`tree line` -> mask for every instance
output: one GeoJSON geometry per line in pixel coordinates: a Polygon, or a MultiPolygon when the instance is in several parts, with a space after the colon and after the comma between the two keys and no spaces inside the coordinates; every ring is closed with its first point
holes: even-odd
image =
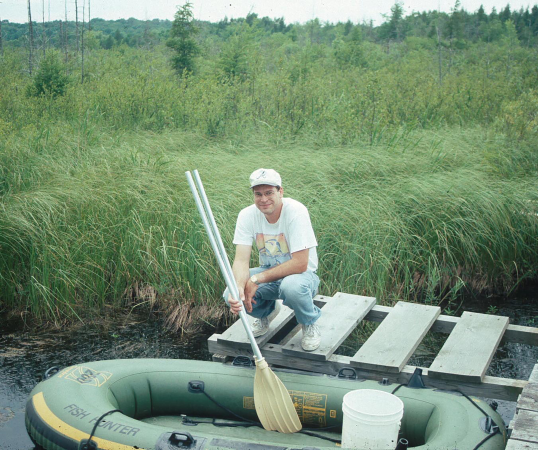
{"type": "MultiPolygon", "coordinates": [[[[523,46],[533,47],[538,45],[538,5],[513,11],[509,5],[497,11],[494,7],[488,14],[482,6],[475,12],[466,11],[457,0],[450,12],[426,11],[404,15],[403,3],[396,2],[384,17],[384,22],[375,27],[372,22],[354,23],[350,21],[333,23],[314,19],[302,24],[285,22],[284,18],[259,17],[256,13],[250,13],[244,18],[224,19],[218,22],[193,20],[194,24],[201,30],[197,38],[200,43],[208,38],[228,39],[245,23],[263,35],[269,35],[277,33],[288,34],[295,40],[301,35],[306,35],[312,44],[332,44],[335,40],[355,38],[359,34],[363,39],[377,43],[401,42],[409,37],[431,38],[444,46],[462,47],[471,42],[493,42],[501,40],[507,33],[507,27],[513,26],[518,39],[523,46]]],[[[173,26],[173,21],[156,19],[143,21],[134,18],[114,20],[93,18],[85,24],[87,31],[85,45],[89,48],[100,48],[109,49],[116,46],[142,47],[166,41],[173,26]]],[[[1,20],[0,25],[0,45],[7,47],[27,47],[32,40],[32,46],[60,48],[70,44],[73,48],[80,48],[80,35],[84,27],[77,21],[33,21],[23,24],[1,20]]]]}

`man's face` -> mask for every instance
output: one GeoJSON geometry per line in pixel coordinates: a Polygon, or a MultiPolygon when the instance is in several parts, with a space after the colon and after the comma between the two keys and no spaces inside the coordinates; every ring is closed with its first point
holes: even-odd
{"type": "Polygon", "coordinates": [[[254,200],[255,205],[261,212],[267,216],[271,216],[275,213],[279,214],[282,206],[283,189],[268,185],[260,185],[253,188],[254,200]]]}

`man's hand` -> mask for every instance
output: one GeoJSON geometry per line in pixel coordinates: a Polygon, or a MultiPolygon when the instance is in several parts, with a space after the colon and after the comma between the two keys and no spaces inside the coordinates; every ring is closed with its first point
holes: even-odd
{"type": "MultiPolygon", "coordinates": [[[[248,313],[252,312],[252,303],[257,303],[252,298],[258,286],[252,283],[247,283],[247,285],[254,285],[256,289],[254,291],[251,296],[245,295],[245,291],[239,287],[239,293],[241,301],[235,300],[230,294],[228,298],[228,302],[230,306],[231,312],[235,315],[239,314],[242,307],[241,305],[244,304],[248,313]]],[[[247,290],[248,292],[248,287],[247,290]]]]}
{"type": "Polygon", "coordinates": [[[256,304],[256,301],[253,299],[255,295],[258,288],[258,285],[254,283],[249,279],[246,284],[245,287],[245,300],[244,302],[246,309],[249,313],[252,312],[252,303],[256,304]]]}

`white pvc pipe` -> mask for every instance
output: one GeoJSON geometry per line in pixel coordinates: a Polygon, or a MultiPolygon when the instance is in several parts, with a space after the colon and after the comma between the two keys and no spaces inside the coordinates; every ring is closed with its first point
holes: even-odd
{"type": "MultiPolygon", "coordinates": [[[[193,195],[196,205],[201,217],[212,247],[218,262],[222,274],[229,291],[234,299],[241,301],[239,295],[239,291],[219,232],[200,178],[196,169],[194,173],[196,181],[196,187],[190,171],[185,172],[189,186],[193,195]],[[201,194],[203,201],[199,198],[201,194]]],[[[258,361],[263,359],[247,318],[245,311],[244,304],[239,313],[241,320],[246,331],[253,351],[258,361]]]]}

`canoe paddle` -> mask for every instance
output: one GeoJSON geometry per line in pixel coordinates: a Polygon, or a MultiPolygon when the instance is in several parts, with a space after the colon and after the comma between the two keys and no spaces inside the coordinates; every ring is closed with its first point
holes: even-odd
{"type": "MultiPolygon", "coordinates": [[[[245,307],[238,312],[250,342],[255,357],[256,369],[254,380],[254,400],[256,412],[263,427],[267,430],[272,431],[276,430],[282,433],[293,433],[301,430],[302,426],[288,391],[282,382],[272,371],[262,356],[252,331],[245,312],[245,307]]],[[[238,288],[219,232],[201,180],[197,170],[193,170],[194,180],[190,171],[185,172],[187,180],[210,241],[221,271],[229,291],[234,299],[240,300],[238,288]]]]}

